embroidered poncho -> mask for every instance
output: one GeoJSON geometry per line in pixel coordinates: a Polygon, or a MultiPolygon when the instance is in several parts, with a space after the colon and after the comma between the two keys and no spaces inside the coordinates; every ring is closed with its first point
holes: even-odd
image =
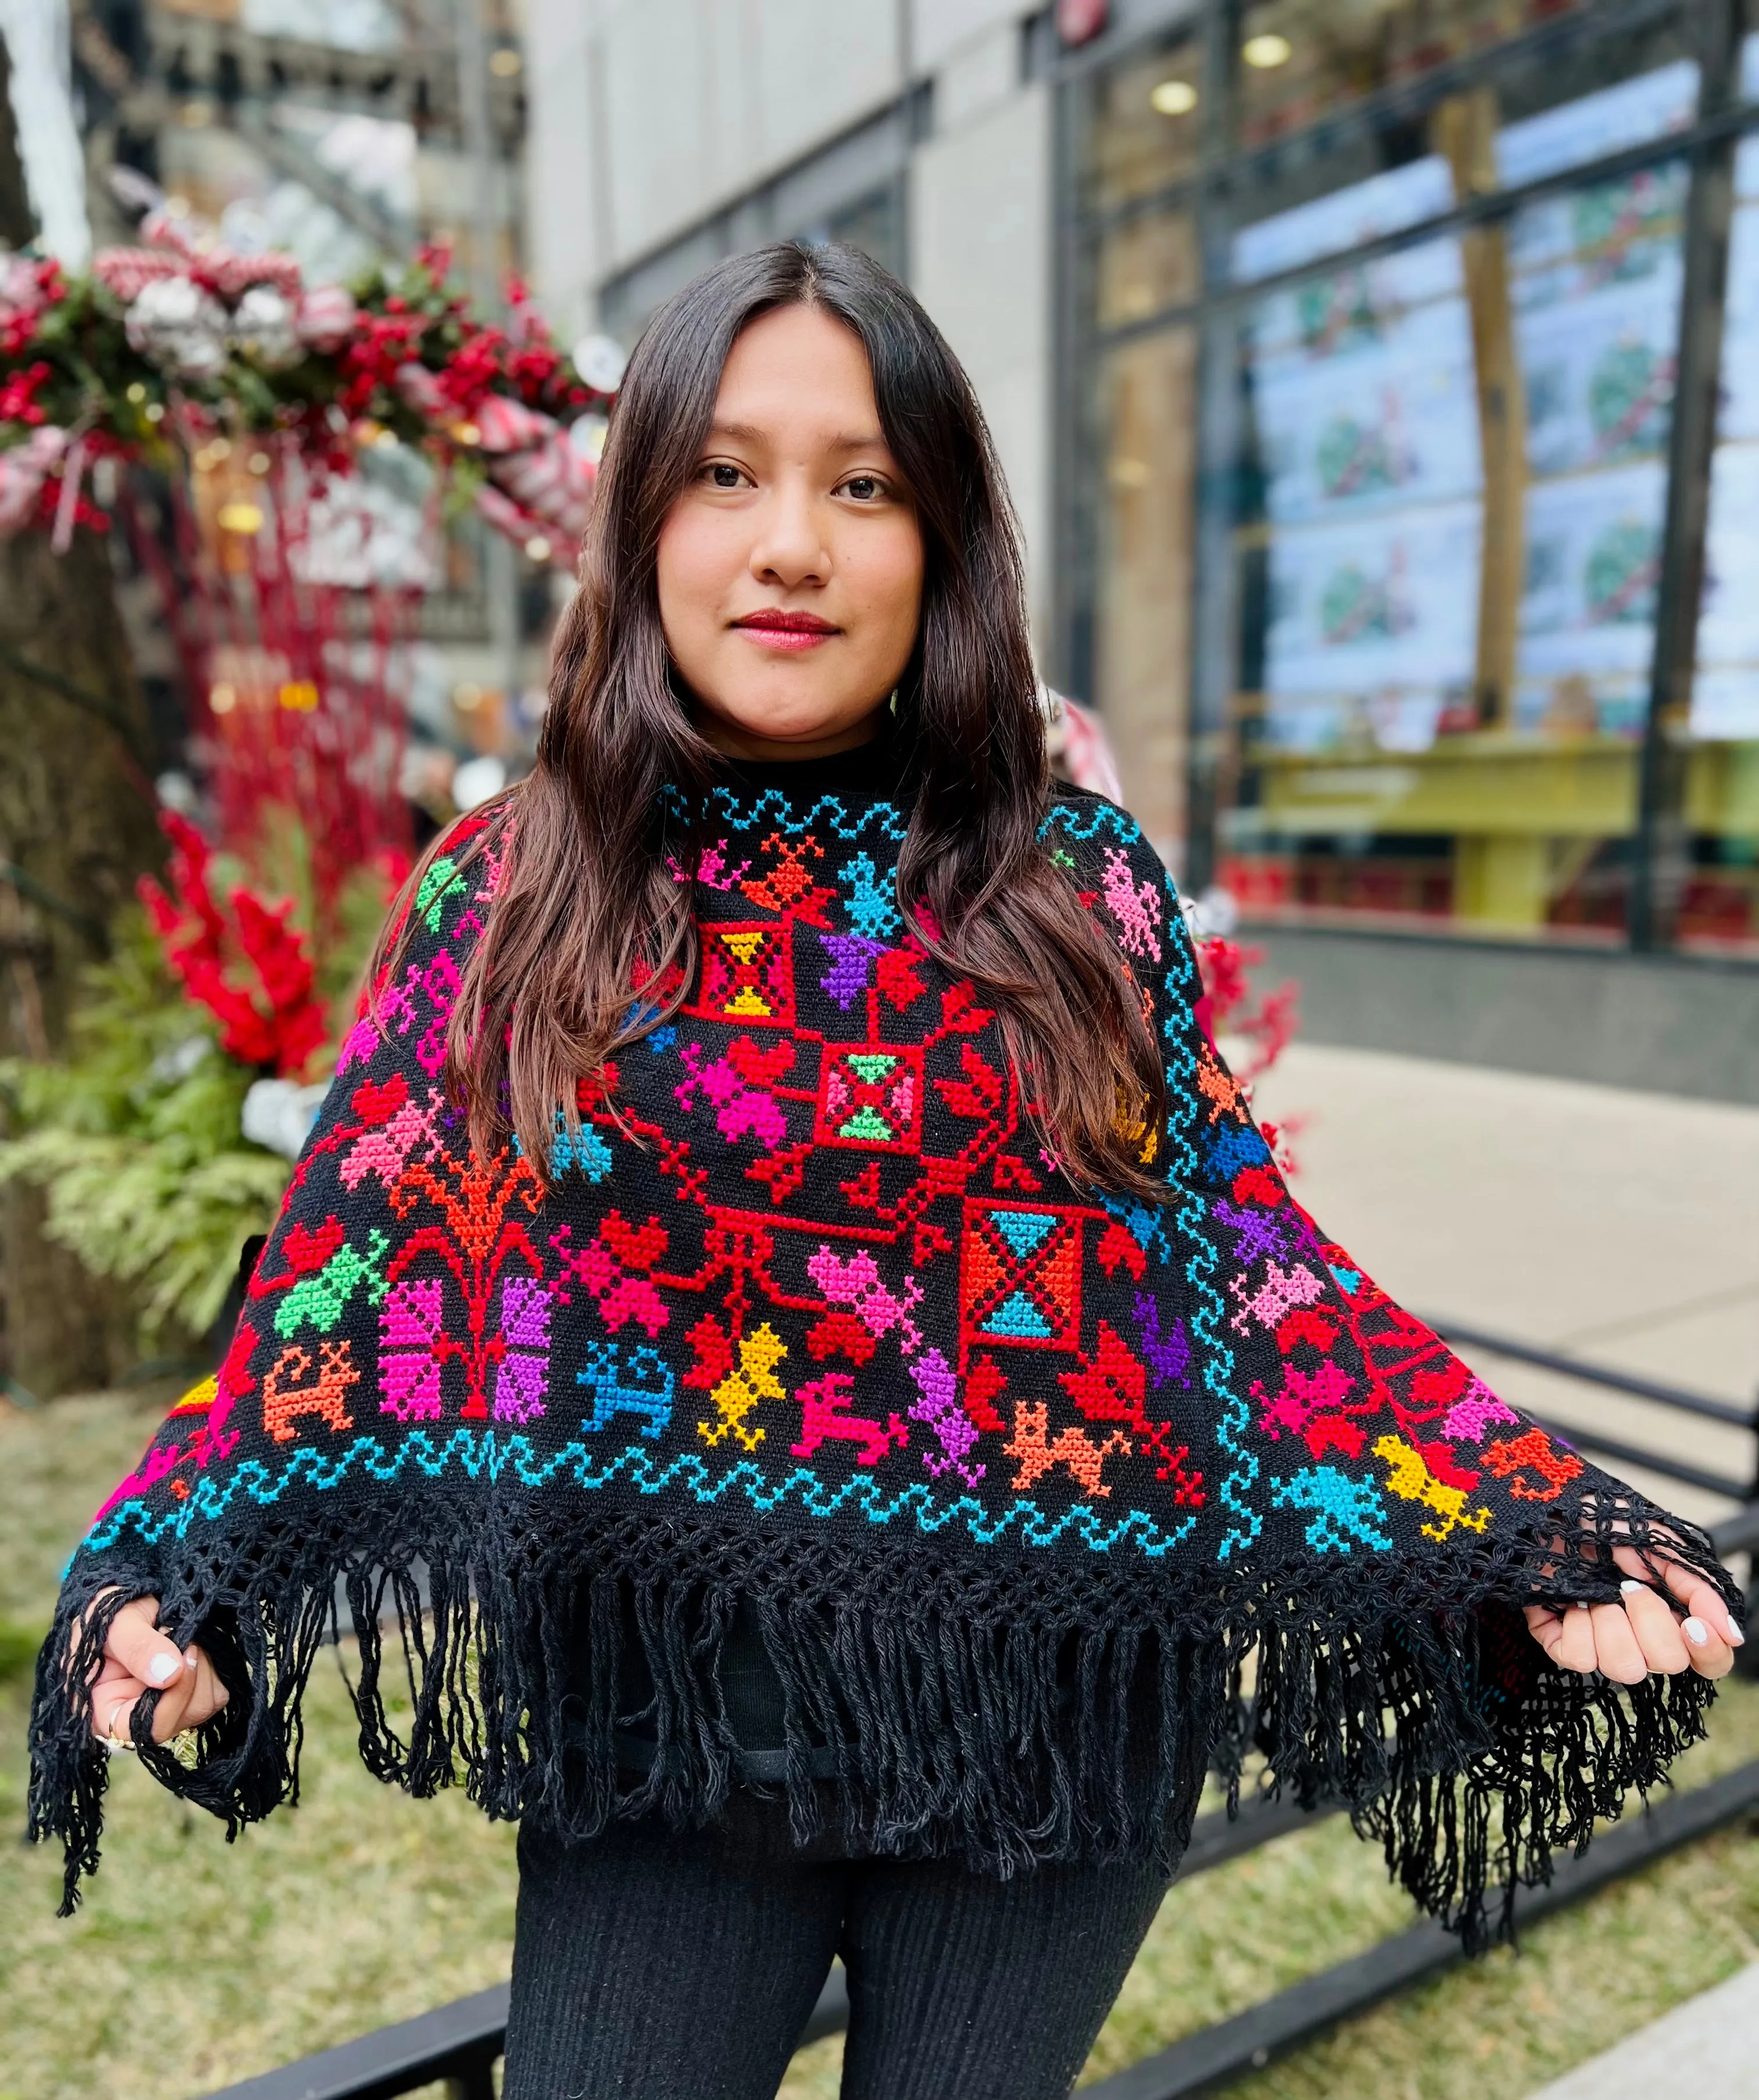
{"type": "MultiPolygon", "coordinates": [[[[1042,845],[1115,945],[1164,1044],[1169,1115],[1147,1146],[1167,1196],[1154,1204],[1073,1186],[1031,1124],[983,996],[934,961],[901,914],[894,877],[910,800],[896,761],[860,752],[818,765],[730,769],[672,868],[693,889],[701,960],[685,1004],[582,1092],[579,1136],[558,1126],[547,1193],[517,1145],[473,1158],[439,1076],[461,961],[493,907],[500,846],[464,823],[420,891],[414,946],[346,1044],[218,1374],[180,1401],[79,1547],[38,1673],[32,1830],[66,1841],[68,1901],[96,1856],[106,1758],[66,1686],[72,1617],[111,1584],[71,1661],[81,1681],[117,1604],[151,1593],[172,1636],[213,1654],[231,1703],[179,1750],[151,1745],[143,1698],[134,1739],[160,1779],[238,1827],[294,1793],[299,1697],[320,1640],[338,1620],[359,1639],[360,1750],[373,1771],[423,1794],[460,1777],[491,1815],[537,1814],[579,1835],[620,1814],[704,1818],[748,1775],[727,1697],[730,1627],[749,1626],[781,1693],[781,1779],[802,1838],[831,1810],[871,1850],[960,1855],[996,1871],[1056,1857],[1178,1854],[1210,1769],[1350,1804],[1419,1902],[1482,1938],[1499,1887],[1536,1877],[1699,1732],[1710,1688],[1692,1675],[1625,1688],[1553,1670],[1519,1616],[1531,1598],[1616,1599],[1618,1576],[1582,1542],[1648,1533],[1660,1514],[1495,1395],[1316,1226],[1291,1195],[1236,1083],[1198,1026],[1196,960],[1170,882],[1128,816],[1093,796],[1054,795],[1042,845]]],[[[1673,1523],[1662,1549],[1729,1586],[1702,1533],[1673,1523]]]]}

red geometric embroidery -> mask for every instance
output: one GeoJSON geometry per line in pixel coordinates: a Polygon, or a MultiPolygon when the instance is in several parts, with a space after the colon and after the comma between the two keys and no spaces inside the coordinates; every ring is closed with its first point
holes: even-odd
{"type": "Polygon", "coordinates": [[[760,1025],[791,1026],[794,1019],[794,991],[789,923],[744,924],[705,922],[699,925],[703,962],[700,994],[696,1011],[705,1017],[760,1025]]]}
{"type": "Polygon", "coordinates": [[[827,1045],[822,1057],[814,1131],[817,1143],[903,1152],[919,1151],[924,1080],[922,1053],[919,1046],[849,1047],[827,1045]]]}
{"type": "Polygon", "coordinates": [[[1082,1219],[1047,1207],[966,1201],[961,1266],[962,1349],[978,1342],[1070,1351],[1079,1345],[1082,1219]]]}

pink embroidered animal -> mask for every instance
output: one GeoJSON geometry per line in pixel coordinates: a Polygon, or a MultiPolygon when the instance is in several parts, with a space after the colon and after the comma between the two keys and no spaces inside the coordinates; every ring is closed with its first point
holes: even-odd
{"type": "Polygon", "coordinates": [[[1324,1295],[1325,1285],[1304,1264],[1292,1264],[1285,1273],[1273,1260],[1267,1263],[1267,1280],[1249,1296],[1245,1276],[1232,1279],[1229,1287],[1240,1303],[1241,1308],[1229,1322],[1241,1334],[1247,1334],[1249,1316],[1255,1318],[1267,1328],[1274,1327],[1291,1310],[1315,1304],[1324,1295]]]}
{"type": "Polygon", "coordinates": [[[1053,1440],[1047,1436],[1047,1407],[1042,1402],[1022,1400],[1016,1405],[1013,1436],[1003,1448],[1018,1462],[1013,1485],[1016,1490],[1029,1489],[1043,1476],[1060,1464],[1086,1496],[1107,1498],[1112,1491],[1101,1477],[1104,1460],[1114,1453],[1129,1454],[1131,1442],[1121,1431],[1112,1430],[1102,1441],[1096,1441],[1076,1426],[1067,1427],[1053,1440]]]}
{"type": "Polygon", "coordinates": [[[882,1283],[875,1259],[864,1250],[840,1259],[822,1242],[805,1264],[808,1275],[831,1304],[848,1308],[877,1340],[896,1326],[902,1351],[908,1357],[921,1345],[921,1332],[909,1316],[923,1295],[915,1277],[906,1275],[896,1295],[882,1283]]]}
{"type": "Polygon", "coordinates": [[[1442,1437],[1450,1440],[1463,1439],[1479,1442],[1492,1424],[1519,1423],[1518,1413],[1488,1389],[1482,1382],[1475,1379],[1466,1396],[1450,1407],[1439,1430],[1442,1437]]]}
{"type": "Polygon", "coordinates": [[[896,1442],[902,1449],[908,1441],[908,1428],[894,1411],[884,1426],[875,1420],[843,1411],[853,1397],[853,1379],[849,1373],[831,1372],[800,1387],[796,1396],[803,1409],[801,1438],[789,1448],[794,1456],[809,1458],[828,1440],[840,1439],[857,1444],[856,1462],[868,1466],[876,1464],[896,1442]]]}
{"type": "Polygon", "coordinates": [[[1157,955],[1161,911],[1160,900],[1152,885],[1145,880],[1139,885],[1133,881],[1128,858],[1121,848],[1108,848],[1101,877],[1104,900],[1118,925],[1120,945],[1125,951],[1153,960],[1157,955]]]}
{"type": "Polygon", "coordinates": [[[959,1402],[958,1377],[939,1348],[931,1348],[909,1365],[910,1374],[922,1396],[907,1410],[911,1418],[924,1421],[940,1442],[942,1455],[924,1452],[924,1466],[935,1476],[955,1470],[968,1485],[974,1488],[986,1470],[981,1462],[973,1466],[964,1462],[979,1440],[977,1428],[959,1402]]]}

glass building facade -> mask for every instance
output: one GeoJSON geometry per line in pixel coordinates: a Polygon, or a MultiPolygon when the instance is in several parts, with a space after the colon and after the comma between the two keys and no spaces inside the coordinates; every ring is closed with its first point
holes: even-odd
{"type": "Polygon", "coordinates": [[[1759,47],[1735,1],[1211,0],[1179,24],[1063,69],[1059,646],[1063,677],[1104,709],[1134,808],[1191,889],[1226,888],[1250,918],[1759,956],[1759,47]]]}

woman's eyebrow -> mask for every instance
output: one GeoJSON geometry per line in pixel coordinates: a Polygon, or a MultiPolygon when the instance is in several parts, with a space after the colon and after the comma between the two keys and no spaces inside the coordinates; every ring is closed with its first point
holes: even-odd
{"type": "MultiPolygon", "coordinates": [[[[708,435],[708,441],[720,439],[753,446],[769,446],[776,443],[774,433],[750,423],[716,421],[711,425],[708,435]]],[[[825,440],[823,450],[840,454],[888,449],[883,434],[875,431],[859,433],[840,433],[825,440]]]]}

